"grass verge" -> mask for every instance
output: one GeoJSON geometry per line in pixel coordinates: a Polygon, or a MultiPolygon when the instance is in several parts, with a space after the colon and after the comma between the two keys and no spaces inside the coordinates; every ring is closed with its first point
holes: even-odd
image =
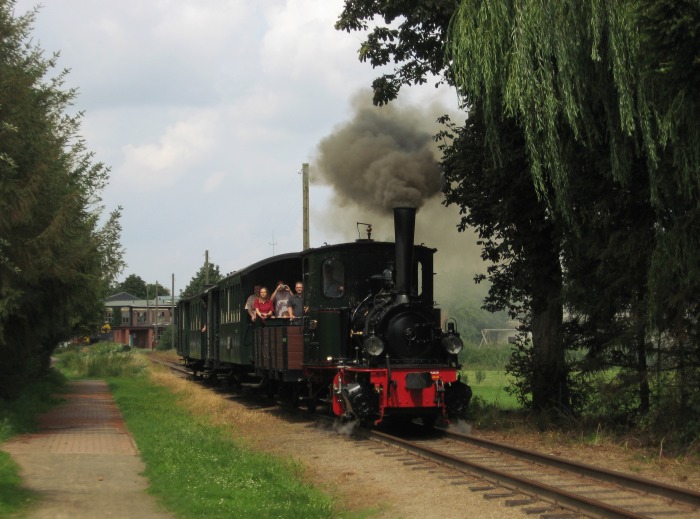
{"type": "Polygon", "coordinates": [[[160,498],[170,510],[185,518],[228,518],[232,517],[289,518],[323,518],[332,516],[333,504],[330,498],[303,480],[303,468],[296,463],[245,449],[232,438],[230,431],[198,413],[194,413],[181,406],[182,395],[176,395],[145,377],[122,377],[110,379],[110,387],[136,441],[147,468],[145,474],[151,483],[150,492],[160,498]]]}

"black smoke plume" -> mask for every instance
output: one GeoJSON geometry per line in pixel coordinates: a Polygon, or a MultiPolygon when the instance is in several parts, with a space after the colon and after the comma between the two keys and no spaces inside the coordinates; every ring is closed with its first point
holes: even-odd
{"type": "Polygon", "coordinates": [[[425,200],[439,193],[441,188],[441,173],[433,151],[434,144],[431,133],[422,129],[431,115],[415,108],[398,108],[392,104],[380,108],[372,105],[366,93],[355,97],[353,101],[354,115],[352,120],[336,128],[334,132],[319,143],[317,167],[325,181],[333,186],[339,203],[344,206],[349,200],[362,207],[378,212],[390,211],[394,207],[421,207],[425,200]]]}

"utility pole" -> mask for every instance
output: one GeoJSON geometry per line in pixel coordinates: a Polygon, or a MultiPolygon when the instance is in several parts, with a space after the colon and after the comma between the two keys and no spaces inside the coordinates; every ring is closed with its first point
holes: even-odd
{"type": "Polygon", "coordinates": [[[171,274],[171,310],[170,319],[171,327],[174,323],[174,310],[175,302],[174,304],[175,290],[175,278],[174,274],[175,273],[171,274]]]}
{"type": "Polygon", "coordinates": [[[153,350],[158,337],[158,310],[158,281],[156,281],[155,286],[155,320],[154,335],[153,340],[151,344],[151,349],[153,350]]]}
{"type": "Polygon", "coordinates": [[[309,163],[303,163],[302,168],[303,199],[303,250],[306,250],[310,248],[309,232],[309,163]]]}
{"type": "Polygon", "coordinates": [[[208,250],[206,250],[205,253],[205,278],[204,282],[205,286],[210,284],[209,283],[209,267],[208,250]]]}

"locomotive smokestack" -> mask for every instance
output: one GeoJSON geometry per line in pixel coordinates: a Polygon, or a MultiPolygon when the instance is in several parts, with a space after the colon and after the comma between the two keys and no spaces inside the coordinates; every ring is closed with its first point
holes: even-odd
{"type": "Polygon", "coordinates": [[[396,303],[405,303],[409,301],[409,296],[412,292],[413,254],[416,209],[412,207],[398,207],[393,209],[394,213],[396,260],[396,282],[397,296],[396,303]]]}

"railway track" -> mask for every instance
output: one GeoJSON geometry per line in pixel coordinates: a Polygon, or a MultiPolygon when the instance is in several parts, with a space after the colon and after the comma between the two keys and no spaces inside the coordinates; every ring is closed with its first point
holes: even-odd
{"type": "Polygon", "coordinates": [[[164,366],[168,368],[179,376],[188,377],[192,375],[192,372],[181,363],[157,358],[149,355],[150,362],[164,366]]]}
{"type": "MultiPolygon", "coordinates": [[[[377,430],[362,430],[361,436],[377,443],[371,448],[379,454],[402,459],[404,464],[436,463],[457,472],[449,476],[452,485],[467,484],[471,490],[485,492],[484,497],[490,499],[505,499],[508,506],[522,506],[527,513],[540,514],[544,517],[569,517],[576,516],[614,518],[700,518],[700,493],[618,472],[592,466],[444,429],[437,429],[427,436],[423,428],[417,439],[408,439],[377,430]]],[[[179,363],[151,358],[152,361],[167,367],[181,376],[191,376],[191,371],[179,363]]],[[[332,418],[317,414],[318,419],[332,418]]]]}
{"type": "Polygon", "coordinates": [[[488,493],[484,497],[506,499],[510,505],[531,506],[530,513],[542,513],[549,517],[557,516],[559,507],[572,513],[590,517],[617,518],[700,518],[700,493],[661,483],[548,455],[540,454],[520,448],[450,431],[442,431],[438,438],[408,440],[380,431],[368,431],[370,439],[399,449],[423,459],[432,461],[460,472],[478,477],[483,483],[474,483],[470,488],[488,493]]]}

